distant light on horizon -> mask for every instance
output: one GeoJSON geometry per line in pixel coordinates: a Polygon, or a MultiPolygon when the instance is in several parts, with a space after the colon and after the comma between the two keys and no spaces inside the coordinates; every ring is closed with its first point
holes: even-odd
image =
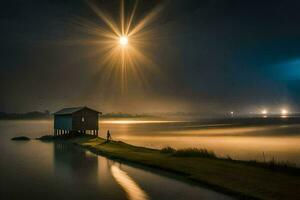
{"type": "Polygon", "coordinates": [[[287,115],[288,113],[289,112],[285,109],[282,109],[281,111],[281,115],[287,115]]]}
{"type": "Polygon", "coordinates": [[[265,109],[261,111],[261,114],[265,115],[268,114],[268,111],[265,109]]]}

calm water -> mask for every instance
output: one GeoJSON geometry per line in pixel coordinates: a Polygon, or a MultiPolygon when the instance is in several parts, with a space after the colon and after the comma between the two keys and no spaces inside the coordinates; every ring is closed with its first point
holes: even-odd
{"type": "MultiPolygon", "coordinates": [[[[0,199],[95,199],[116,200],[120,199],[141,200],[153,199],[157,200],[162,199],[191,199],[231,199],[226,196],[207,189],[192,185],[188,183],[179,181],[174,175],[156,170],[151,170],[135,166],[119,163],[91,153],[74,146],[63,143],[47,143],[34,140],[28,141],[11,141],[10,138],[15,136],[26,135],[34,138],[46,134],[52,133],[52,121],[0,121],[0,150],[1,154],[0,161],[0,199]]],[[[112,130],[114,136],[128,140],[136,143],[152,145],[157,142],[143,138],[148,137],[144,128],[149,126],[139,126],[144,123],[111,123],[111,121],[101,124],[103,131],[108,128],[112,130]],[[147,135],[141,135],[141,140],[137,139],[139,131],[147,135]],[[132,138],[129,137],[132,131],[132,138]]],[[[159,129],[159,124],[148,123],[151,130],[159,129]]],[[[158,144],[163,146],[163,141],[158,144]]]]}

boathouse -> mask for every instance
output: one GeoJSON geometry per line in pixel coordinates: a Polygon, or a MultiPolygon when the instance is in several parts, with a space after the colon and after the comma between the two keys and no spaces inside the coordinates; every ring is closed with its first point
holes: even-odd
{"type": "Polygon", "coordinates": [[[73,107],[71,108],[65,108],[54,113],[54,136],[63,135],[73,133],[78,133],[87,134],[98,135],[99,126],[98,125],[98,118],[101,113],[97,111],[87,107],[73,107]]]}

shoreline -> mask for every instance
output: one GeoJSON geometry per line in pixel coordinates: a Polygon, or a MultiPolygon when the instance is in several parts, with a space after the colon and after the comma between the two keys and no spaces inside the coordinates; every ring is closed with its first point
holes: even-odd
{"type": "Polygon", "coordinates": [[[62,141],[70,142],[88,150],[95,154],[104,156],[112,159],[140,164],[149,167],[158,169],[177,174],[188,181],[192,181],[198,184],[222,193],[227,194],[242,199],[300,199],[300,193],[297,191],[300,186],[300,168],[286,167],[291,170],[271,169],[258,165],[254,165],[247,161],[243,161],[233,160],[215,157],[214,158],[187,156],[175,156],[171,153],[164,153],[160,150],[136,146],[117,141],[106,142],[106,140],[102,138],[90,136],[84,136],[68,139],[62,141]]]}

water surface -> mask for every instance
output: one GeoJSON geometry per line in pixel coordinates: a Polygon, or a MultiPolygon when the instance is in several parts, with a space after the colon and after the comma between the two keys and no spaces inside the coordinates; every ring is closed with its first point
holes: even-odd
{"type": "Polygon", "coordinates": [[[136,165],[125,164],[111,160],[101,156],[97,156],[87,151],[73,145],[59,142],[43,142],[35,140],[27,141],[11,141],[10,138],[15,136],[26,135],[33,138],[52,132],[52,121],[0,121],[0,149],[1,153],[0,168],[0,199],[87,199],[96,199],[115,200],[119,199],[142,200],[146,200],[150,199],[161,200],[177,199],[181,200],[190,199],[232,199],[227,196],[208,189],[193,185],[187,182],[179,181],[176,175],[156,170],[152,170],[136,165]]]}

